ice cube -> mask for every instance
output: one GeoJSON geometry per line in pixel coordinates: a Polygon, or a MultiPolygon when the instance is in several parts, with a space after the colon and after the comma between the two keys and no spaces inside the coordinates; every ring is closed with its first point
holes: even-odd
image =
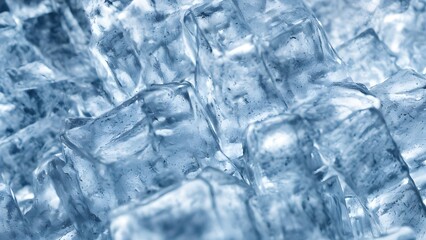
{"type": "MultiPolygon", "coordinates": [[[[331,207],[327,207],[326,203],[330,204],[329,199],[324,198],[320,193],[325,185],[320,184],[314,175],[314,171],[318,168],[312,157],[314,149],[313,141],[311,137],[313,134],[302,118],[296,115],[281,115],[250,126],[247,131],[247,137],[245,147],[245,152],[247,160],[247,171],[248,179],[260,196],[252,200],[251,207],[258,217],[257,221],[261,232],[272,238],[311,238],[315,237],[324,238],[335,238],[352,237],[352,232],[346,229],[349,223],[347,215],[330,212],[331,207]],[[273,227],[264,227],[265,224],[273,227]]],[[[345,207],[343,194],[339,195],[328,190],[322,192],[332,194],[340,204],[331,203],[336,207],[345,207]]]]}
{"type": "Polygon", "coordinates": [[[54,158],[51,162],[52,169],[49,173],[53,181],[54,187],[59,198],[80,235],[86,238],[99,236],[102,232],[102,224],[101,219],[105,219],[110,208],[117,205],[111,182],[106,171],[100,166],[94,165],[76,155],[72,155],[68,148],[63,148],[68,159],[54,158]],[[89,196],[91,201],[86,201],[89,196]],[[93,212],[96,212],[96,216],[93,212]]]}
{"type": "Polygon", "coordinates": [[[404,12],[393,12],[395,13],[385,15],[381,21],[377,21],[374,26],[380,37],[398,57],[398,65],[404,68],[411,68],[421,73],[425,73],[426,67],[426,55],[424,54],[426,47],[425,41],[426,23],[425,11],[426,3],[421,0],[411,0],[408,10],[404,12]]]}
{"type": "Polygon", "coordinates": [[[5,180],[9,182],[13,190],[17,190],[26,185],[31,183],[32,179],[32,172],[36,167],[40,160],[40,156],[45,150],[50,148],[53,145],[58,144],[57,139],[55,139],[57,133],[61,127],[61,121],[56,118],[52,118],[50,119],[44,119],[28,126],[22,129],[16,133],[4,139],[0,143],[0,154],[1,152],[0,162],[1,170],[6,172],[5,180]]]}
{"type": "Polygon", "coordinates": [[[1,214],[0,223],[0,239],[32,239],[27,228],[27,225],[23,218],[16,201],[12,191],[6,183],[2,180],[0,175],[0,216],[1,214]]]}
{"type": "Polygon", "coordinates": [[[384,82],[372,88],[372,91],[381,101],[382,106],[381,111],[385,118],[392,136],[397,144],[402,156],[409,167],[411,176],[419,189],[424,200],[426,199],[425,187],[426,182],[423,177],[424,167],[424,163],[426,156],[426,130],[424,126],[425,113],[426,77],[411,70],[401,70],[384,82]]]}
{"type": "Polygon", "coordinates": [[[403,12],[407,10],[410,0],[379,0],[371,1],[367,0],[359,1],[344,1],[334,0],[330,1],[326,0],[305,0],[304,2],[311,8],[322,24],[333,46],[338,46],[359,34],[363,31],[375,25],[375,23],[383,21],[383,17],[391,13],[398,12],[403,12]],[[347,19],[352,19],[348,23],[347,19]]]}
{"type": "Polygon", "coordinates": [[[110,226],[111,235],[115,239],[137,239],[142,236],[149,238],[162,239],[189,239],[193,238],[212,239],[256,239],[256,233],[252,225],[247,208],[247,200],[253,193],[246,184],[223,173],[213,169],[206,169],[200,176],[193,180],[184,182],[143,201],[120,208],[113,213],[110,226]]]}
{"type": "Polygon", "coordinates": [[[152,149],[166,159],[171,157],[176,158],[183,152],[176,150],[181,146],[185,145],[187,154],[193,157],[185,157],[191,159],[212,158],[217,150],[215,138],[203,110],[199,105],[197,98],[190,84],[181,84],[159,85],[142,92],[115,109],[83,126],[69,130],[65,136],[66,142],[86,153],[92,158],[107,164],[117,162],[143,158],[143,150],[152,149]],[[197,141],[197,145],[184,144],[197,141]]]}
{"type": "Polygon", "coordinates": [[[334,167],[343,177],[346,183],[361,200],[361,204],[366,207],[369,213],[378,217],[379,223],[384,231],[391,228],[405,225],[413,228],[420,238],[425,235],[425,208],[415,185],[408,173],[408,167],[403,161],[398,149],[390,135],[383,118],[379,111],[375,109],[368,109],[355,112],[342,121],[338,127],[328,133],[322,135],[318,141],[320,152],[331,160],[334,167]]]}
{"type": "Polygon", "coordinates": [[[356,236],[353,232],[354,228],[352,227],[351,220],[349,216],[349,212],[346,203],[344,194],[339,180],[337,176],[333,176],[328,178],[321,181],[320,185],[322,188],[320,192],[326,208],[330,216],[338,227],[336,227],[336,231],[341,231],[336,234],[344,237],[345,238],[350,238],[356,236]]]}
{"type": "Polygon", "coordinates": [[[35,198],[30,210],[25,215],[25,219],[31,223],[30,228],[33,233],[40,237],[47,238],[59,237],[67,233],[71,229],[73,228],[72,223],[64,206],[64,205],[59,198],[52,181],[52,159],[46,159],[46,161],[39,164],[39,166],[34,172],[34,177],[32,185],[34,189],[35,198]]]}
{"type": "Polygon", "coordinates": [[[146,85],[164,83],[185,80],[193,82],[193,75],[195,68],[193,61],[188,54],[190,53],[184,40],[184,33],[181,19],[184,13],[180,8],[180,4],[176,1],[158,2],[152,2],[145,5],[135,1],[120,13],[118,17],[123,27],[135,43],[139,58],[143,66],[143,80],[146,85]]]}
{"type": "Polygon", "coordinates": [[[381,83],[395,73],[396,73],[399,68],[396,64],[396,57],[390,51],[386,45],[380,40],[374,30],[370,28],[360,34],[337,48],[339,54],[347,65],[350,73],[350,75],[355,82],[363,84],[369,88],[381,83]]]}
{"type": "Polygon", "coordinates": [[[288,105],[292,105],[297,104],[315,96],[327,85],[337,82],[346,82],[348,77],[341,63],[333,48],[329,44],[319,23],[305,10],[300,18],[283,31],[269,39],[267,43],[268,48],[265,49],[265,61],[271,72],[275,81],[276,86],[287,101],[288,105]]]}
{"type": "Polygon", "coordinates": [[[285,111],[287,107],[309,98],[313,98],[320,89],[333,82],[346,81],[347,77],[344,73],[339,59],[329,44],[318,22],[306,8],[298,1],[283,2],[270,0],[258,3],[257,8],[244,1],[238,2],[223,0],[191,8],[184,18],[185,25],[188,32],[188,41],[197,46],[195,53],[197,57],[197,72],[196,85],[203,102],[213,118],[217,118],[217,128],[226,153],[233,157],[238,157],[238,150],[242,137],[242,132],[248,124],[285,111]]]}
{"type": "Polygon", "coordinates": [[[104,60],[108,65],[118,84],[124,91],[130,95],[132,95],[139,89],[138,85],[141,77],[141,64],[138,58],[132,42],[122,28],[114,26],[105,31],[98,41],[97,47],[104,58],[104,60]]]}
{"type": "MultiPolygon", "coordinates": [[[[214,166],[232,174],[234,169],[227,158],[219,151],[217,140],[190,84],[186,83],[180,84],[173,84],[155,86],[138,94],[118,107],[93,120],[69,130],[64,134],[64,146],[66,161],[64,168],[70,168],[73,173],[70,183],[62,182],[57,183],[66,186],[70,184],[77,184],[76,193],[65,193],[69,199],[80,198],[84,205],[88,205],[91,213],[103,222],[104,216],[108,211],[117,206],[133,200],[140,199],[182,180],[185,176],[192,177],[202,168],[208,166],[214,166]],[[103,201],[107,197],[108,202],[103,201]]],[[[67,171],[59,169],[60,174],[65,175],[67,171]]],[[[81,212],[75,212],[77,216],[84,218],[81,212]]]]}
{"type": "Polygon", "coordinates": [[[82,79],[91,79],[96,78],[97,74],[93,64],[89,61],[90,57],[90,54],[83,44],[86,37],[80,29],[75,26],[72,31],[66,28],[67,22],[66,15],[62,15],[61,12],[52,11],[42,15],[24,20],[22,28],[26,39],[40,49],[41,53],[45,56],[51,65],[70,76],[82,79]],[[38,32],[38,34],[34,34],[34,32],[38,32]]]}

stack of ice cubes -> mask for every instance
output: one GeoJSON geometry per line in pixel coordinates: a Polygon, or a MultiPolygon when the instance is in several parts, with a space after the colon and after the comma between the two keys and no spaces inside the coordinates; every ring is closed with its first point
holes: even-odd
{"type": "Polygon", "coordinates": [[[154,0],[0,0],[0,239],[55,239],[59,240],[106,239],[345,239],[426,239],[426,1],[420,0],[154,0]]]}

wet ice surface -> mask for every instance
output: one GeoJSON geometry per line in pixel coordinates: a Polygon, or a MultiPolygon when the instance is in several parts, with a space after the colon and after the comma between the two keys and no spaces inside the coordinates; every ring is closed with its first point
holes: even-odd
{"type": "Polygon", "coordinates": [[[169,0],[161,1],[139,0],[94,1],[82,0],[0,0],[0,213],[0,239],[382,239],[426,239],[426,132],[425,127],[426,95],[426,2],[422,0],[387,1],[259,0],[227,0],[209,1],[169,0]]]}

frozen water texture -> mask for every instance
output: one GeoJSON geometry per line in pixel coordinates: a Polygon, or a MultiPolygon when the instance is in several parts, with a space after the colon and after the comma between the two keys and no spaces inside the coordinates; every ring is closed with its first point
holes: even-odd
{"type": "Polygon", "coordinates": [[[426,199],[425,190],[424,167],[424,162],[426,158],[426,133],[424,121],[426,111],[425,100],[426,88],[425,90],[426,80],[425,76],[419,74],[411,70],[401,70],[383,83],[378,85],[372,89],[373,93],[382,100],[382,112],[388,124],[390,132],[399,147],[402,156],[410,169],[411,175],[418,187],[424,200],[426,199]]]}
{"type": "Polygon", "coordinates": [[[145,236],[152,239],[189,239],[193,238],[212,239],[257,239],[258,237],[255,229],[252,225],[251,217],[247,207],[248,200],[253,194],[252,190],[244,183],[230,176],[210,168],[206,168],[196,179],[185,182],[166,192],[158,194],[139,203],[129,205],[115,211],[110,227],[112,235],[116,239],[135,239],[139,236],[145,236]]]}
{"type": "MultiPolygon", "coordinates": [[[[348,225],[336,224],[348,219],[348,216],[334,215],[325,207],[325,199],[321,198],[320,191],[328,192],[323,190],[313,173],[321,164],[318,159],[312,158],[313,142],[302,118],[290,115],[271,118],[260,124],[253,125],[248,129],[246,147],[247,157],[247,170],[250,181],[260,195],[252,200],[252,207],[259,217],[258,221],[266,238],[278,238],[288,237],[292,239],[309,239],[313,238],[328,239],[343,239],[352,237],[352,233],[343,228],[348,225]],[[282,219],[288,219],[289,224],[282,219]],[[341,233],[348,233],[347,237],[341,233]]],[[[332,191],[338,201],[344,201],[342,193],[339,197],[337,191],[332,191]]],[[[335,205],[337,213],[339,205],[335,205]]]]}
{"type": "MultiPolygon", "coordinates": [[[[82,204],[98,219],[105,219],[108,212],[113,208],[133,200],[143,198],[182,180],[186,176],[194,176],[202,167],[213,166],[226,172],[233,173],[234,168],[228,159],[220,150],[213,131],[203,112],[189,83],[177,84],[173,83],[154,87],[142,92],[111,111],[81,126],[68,130],[63,137],[66,165],[57,169],[63,176],[57,183],[65,189],[71,184],[77,184],[78,197],[72,192],[66,193],[66,197],[82,204]],[[72,183],[64,176],[68,171],[70,167],[73,174],[72,183]],[[110,199],[106,203],[103,199],[110,199]]],[[[87,212],[77,212],[79,218],[87,212]]]]}
{"type": "Polygon", "coordinates": [[[2,218],[0,224],[0,237],[6,239],[30,239],[30,235],[28,235],[28,231],[27,226],[23,218],[15,198],[8,185],[6,185],[0,177],[0,206],[1,211],[0,211],[2,218]]]}
{"type": "Polygon", "coordinates": [[[254,6],[246,1],[237,2],[236,1],[217,1],[194,8],[186,15],[184,20],[191,39],[196,46],[197,64],[197,74],[196,85],[207,110],[217,121],[217,127],[219,135],[226,153],[234,155],[240,151],[242,133],[249,123],[261,120],[284,111],[296,102],[312,97],[316,94],[315,90],[330,82],[343,80],[347,77],[340,72],[340,60],[328,43],[317,21],[299,0],[286,2],[269,0],[254,6]]]}
{"type": "Polygon", "coordinates": [[[348,65],[348,69],[351,77],[356,83],[361,83],[370,88],[384,81],[397,71],[398,67],[396,64],[396,59],[385,44],[381,42],[373,29],[368,29],[342,45],[338,47],[338,51],[344,62],[348,65]]]}
{"type": "Polygon", "coordinates": [[[157,0],[0,0],[0,239],[332,239],[426,239],[426,166],[425,96],[426,72],[426,2],[422,0],[303,0],[157,0]]]}
{"type": "Polygon", "coordinates": [[[411,68],[421,73],[425,73],[426,61],[425,49],[426,45],[425,37],[426,29],[426,2],[423,0],[382,0],[366,1],[312,0],[304,0],[310,6],[323,25],[325,30],[330,38],[332,44],[336,47],[348,41],[367,29],[371,28],[375,30],[382,41],[395,53],[398,58],[398,65],[405,68],[411,68]],[[351,21],[346,20],[351,19],[351,21]]]}

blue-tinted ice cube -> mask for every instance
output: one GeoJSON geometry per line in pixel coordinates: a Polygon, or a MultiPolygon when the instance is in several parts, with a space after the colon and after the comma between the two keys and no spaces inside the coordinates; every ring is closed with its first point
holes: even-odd
{"type": "Polygon", "coordinates": [[[339,54],[348,66],[348,69],[352,78],[355,82],[363,84],[370,88],[384,81],[396,72],[399,68],[396,64],[396,58],[384,43],[380,41],[374,30],[370,28],[349,41],[338,47],[339,54]]]}
{"type": "Polygon", "coordinates": [[[335,82],[345,82],[348,78],[343,68],[340,60],[326,38],[322,29],[316,19],[311,16],[309,12],[305,10],[298,20],[291,24],[281,32],[269,39],[265,51],[265,61],[275,81],[276,86],[285,98],[290,106],[304,101],[317,95],[321,88],[335,82]]]}
{"type": "Polygon", "coordinates": [[[240,46],[240,41],[245,39],[252,34],[251,33],[250,29],[238,8],[233,1],[223,0],[204,4],[200,6],[194,6],[186,13],[184,21],[187,28],[192,36],[192,44],[197,44],[201,55],[204,52],[210,52],[216,56],[222,54],[227,51],[234,49],[240,46]]]}
{"type": "Polygon", "coordinates": [[[143,66],[143,80],[146,85],[164,83],[185,80],[193,82],[193,76],[195,68],[194,62],[189,55],[190,51],[184,40],[184,33],[181,19],[184,13],[180,8],[180,1],[169,1],[165,2],[153,2],[142,5],[137,2],[133,2],[117,16],[123,27],[129,34],[135,45],[135,49],[137,49],[138,55],[143,66]]]}
{"type": "Polygon", "coordinates": [[[70,76],[82,79],[92,79],[96,77],[96,70],[90,60],[90,54],[83,44],[85,44],[84,40],[87,36],[76,25],[73,32],[65,27],[67,23],[66,15],[62,15],[61,12],[52,11],[39,16],[27,19],[24,21],[22,26],[26,39],[40,49],[41,53],[48,59],[50,64],[70,76]],[[35,31],[39,34],[34,34],[35,31]]]}
{"type": "Polygon", "coordinates": [[[425,42],[426,38],[425,36],[426,30],[426,19],[425,15],[426,7],[426,3],[422,0],[411,0],[408,10],[404,12],[396,12],[391,14],[387,14],[384,16],[382,21],[376,21],[374,27],[380,37],[398,57],[398,65],[404,68],[411,68],[421,73],[426,71],[426,57],[425,52],[426,46],[425,42]]]}
{"type": "Polygon", "coordinates": [[[53,167],[51,158],[47,158],[44,162],[41,162],[34,172],[32,185],[35,197],[30,210],[25,213],[25,219],[29,222],[31,222],[30,228],[32,233],[42,238],[48,238],[59,237],[64,235],[73,228],[72,224],[62,202],[59,198],[51,178],[53,177],[52,172],[53,167]]]}
{"type": "Polygon", "coordinates": [[[249,123],[264,119],[268,116],[278,114],[288,109],[285,100],[276,87],[269,70],[266,66],[259,47],[254,36],[233,2],[225,0],[196,7],[190,10],[184,20],[190,36],[189,40],[197,44],[198,52],[196,87],[201,96],[202,101],[211,117],[216,120],[215,126],[222,142],[222,146],[227,154],[234,157],[242,154],[241,145],[243,132],[249,123]]]}
{"type": "MultiPolygon", "coordinates": [[[[4,43],[0,47],[0,51],[3,57],[0,61],[0,69],[5,70],[10,68],[12,69],[20,67],[23,65],[42,59],[39,53],[38,55],[36,48],[29,43],[29,42],[25,40],[23,35],[21,31],[19,31],[11,15],[7,14],[2,14],[2,17],[4,25],[2,23],[2,31],[0,31],[0,40],[4,43]]],[[[1,85],[5,84],[3,81],[1,85]]]]}
{"type": "Polygon", "coordinates": [[[217,130],[222,140],[227,153],[230,154],[238,154],[239,148],[235,147],[236,150],[229,150],[241,143],[243,132],[249,123],[265,119],[266,117],[276,115],[285,111],[287,107],[285,100],[277,90],[273,80],[269,72],[265,67],[256,47],[249,39],[241,46],[235,49],[215,63],[209,65],[210,75],[205,75],[201,74],[197,81],[197,85],[207,103],[206,107],[212,114],[212,118],[217,119],[217,130]]]}
{"type": "Polygon", "coordinates": [[[4,183],[0,176],[0,229],[0,239],[31,239],[27,228],[27,224],[24,220],[17,204],[14,196],[8,185],[4,183]]]}
{"type": "Polygon", "coordinates": [[[333,82],[346,81],[347,77],[341,66],[341,62],[329,44],[318,22],[306,8],[298,1],[283,2],[272,0],[254,3],[228,1],[224,0],[193,7],[186,15],[184,20],[188,33],[188,41],[197,46],[195,53],[197,57],[197,71],[196,86],[206,107],[213,117],[217,119],[217,128],[226,153],[238,155],[236,150],[242,137],[242,132],[249,123],[264,119],[268,116],[279,114],[286,110],[288,106],[315,96],[320,89],[333,82]]]}
{"type": "Polygon", "coordinates": [[[27,1],[23,0],[1,0],[6,3],[12,13],[17,17],[24,19],[35,17],[51,12],[54,8],[54,4],[52,1],[46,0],[27,1]]]}
{"type": "Polygon", "coordinates": [[[410,174],[420,191],[423,199],[426,199],[425,191],[426,183],[424,179],[424,162],[426,159],[426,130],[424,126],[426,115],[425,109],[426,93],[425,87],[426,85],[426,77],[411,70],[401,70],[384,82],[372,88],[372,92],[381,100],[382,107],[381,110],[387,122],[391,135],[397,144],[403,158],[410,168],[410,174]]]}
{"type": "Polygon", "coordinates": [[[141,80],[141,66],[132,42],[129,38],[124,30],[120,27],[112,26],[111,29],[104,31],[97,44],[97,47],[104,58],[103,60],[107,63],[113,75],[121,89],[122,89],[131,96],[139,89],[138,85],[141,80]]]}
{"type": "Polygon", "coordinates": [[[166,159],[170,157],[176,158],[181,154],[190,154],[188,159],[212,158],[217,151],[215,139],[208,120],[198,102],[197,97],[189,84],[171,84],[162,86],[158,85],[137,95],[120,106],[83,126],[69,130],[65,135],[67,142],[78,148],[83,152],[89,154],[90,158],[108,164],[116,162],[130,161],[144,158],[142,151],[152,149],[166,159]],[[180,146],[185,146],[185,151],[178,151],[180,146]],[[197,145],[187,144],[191,142],[197,145]]]}
{"type": "Polygon", "coordinates": [[[361,200],[361,204],[366,207],[370,214],[377,216],[383,232],[391,228],[406,225],[412,227],[420,237],[424,236],[426,220],[424,217],[425,213],[425,207],[422,202],[418,191],[408,173],[408,167],[403,161],[398,149],[390,135],[382,116],[375,108],[356,112],[350,115],[336,128],[330,132],[322,135],[318,143],[320,151],[325,156],[330,158],[334,167],[343,177],[346,183],[361,200]]]}
{"type": "Polygon", "coordinates": [[[129,205],[115,211],[111,219],[110,229],[113,239],[137,239],[141,237],[160,239],[190,239],[194,238],[207,239],[256,239],[256,233],[251,222],[250,216],[247,210],[247,199],[254,194],[246,184],[223,173],[213,169],[206,169],[200,176],[193,180],[185,182],[141,202],[129,205]]]}
{"type": "Polygon", "coordinates": [[[3,173],[4,170],[5,178],[14,190],[18,190],[22,187],[32,182],[32,172],[36,167],[40,160],[43,153],[47,149],[58,144],[57,133],[61,127],[61,122],[57,117],[36,122],[22,129],[16,133],[4,139],[0,143],[0,151],[1,155],[0,160],[0,168],[3,173]]]}
{"type": "Polygon", "coordinates": [[[318,0],[304,0],[305,3],[311,8],[322,24],[333,46],[338,46],[359,34],[370,27],[373,27],[376,23],[380,23],[383,21],[383,17],[390,13],[406,11],[411,0],[382,0],[372,1],[366,0],[360,1],[318,0]],[[347,21],[347,19],[351,19],[351,21],[347,21]]]}
{"type": "Polygon", "coordinates": [[[332,208],[325,203],[334,205],[334,209],[345,208],[343,194],[339,195],[330,190],[324,191],[325,185],[320,185],[313,172],[321,166],[322,162],[316,162],[312,155],[314,148],[311,130],[302,118],[296,115],[281,115],[250,126],[248,129],[245,150],[247,161],[247,174],[250,182],[261,196],[254,198],[251,207],[258,217],[257,221],[260,229],[269,237],[278,238],[305,238],[322,237],[337,238],[352,237],[352,232],[344,229],[349,226],[347,215],[331,212],[332,208]],[[340,203],[330,202],[330,199],[324,198],[328,193],[340,203]],[[321,195],[321,190],[325,195],[321,195]],[[280,209],[273,213],[276,209],[280,209]]]}
{"type": "Polygon", "coordinates": [[[82,237],[87,238],[96,237],[102,235],[102,223],[101,219],[105,219],[112,205],[114,208],[117,204],[114,193],[113,185],[109,177],[109,173],[105,167],[91,163],[76,154],[64,146],[65,159],[59,156],[55,158],[50,162],[51,168],[49,175],[53,182],[54,187],[59,198],[78,232],[82,237]],[[108,201],[103,200],[108,199],[108,201]]]}
{"type": "MultiPolygon", "coordinates": [[[[233,174],[234,168],[219,150],[217,140],[190,84],[178,84],[158,85],[138,94],[118,107],[91,121],[82,126],[78,126],[67,131],[64,136],[64,147],[66,159],[66,164],[63,168],[69,168],[73,172],[72,179],[57,183],[64,186],[76,184],[76,193],[64,193],[69,198],[73,199],[77,198],[85,206],[103,223],[104,217],[112,208],[130,201],[148,196],[161,189],[180,181],[187,176],[192,177],[202,168],[206,166],[214,166],[233,174]],[[102,200],[108,198],[107,202],[102,200]]],[[[78,218],[85,218],[84,212],[74,212],[78,218]]],[[[59,169],[60,174],[65,175],[67,170],[59,169]]],[[[95,219],[93,224],[98,225],[95,219]]]]}
{"type": "Polygon", "coordinates": [[[300,189],[308,189],[315,185],[312,172],[316,169],[309,169],[308,165],[311,160],[310,156],[313,146],[308,130],[304,125],[303,119],[297,116],[282,116],[278,117],[274,117],[258,124],[251,125],[248,129],[247,137],[245,147],[245,152],[247,159],[248,174],[252,176],[251,181],[259,193],[278,192],[284,192],[290,195],[300,189]],[[306,178],[306,181],[301,182],[299,178],[306,178]]]}

